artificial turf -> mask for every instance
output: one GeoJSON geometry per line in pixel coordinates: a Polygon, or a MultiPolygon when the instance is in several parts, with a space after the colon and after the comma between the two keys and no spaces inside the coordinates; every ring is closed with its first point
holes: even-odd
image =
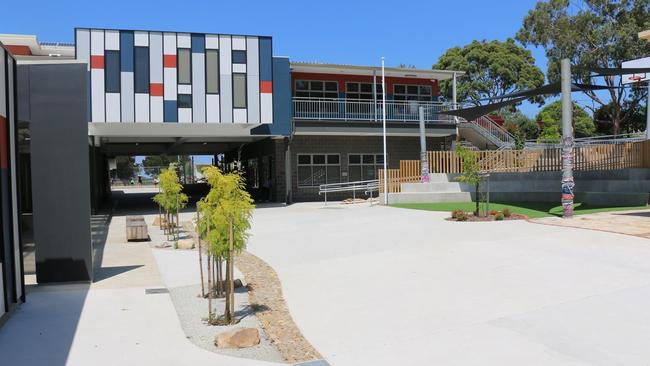
{"type": "MultiPolygon", "coordinates": [[[[562,206],[550,203],[530,202],[490,202],[489,211],[500,211],[507,207],[514,213],[522,214],[531,218],[535,218],[557,216],[562,216],[562,206]]],[[[450,212],[456,209],[471,212],[475,210],[475,202],[454,202],[446,203],[424,203],[394,204],[390,206],[394,207],[435,211],[445,211],[450,212]]],[[[574,207],[574,214],[577,215],[601,212],[645,209],[649,206],[623,207],[597,207],[576,203],[574,207]]],[[[481,212],[485,209],[484,204],[481,204],[481,212]]]]}

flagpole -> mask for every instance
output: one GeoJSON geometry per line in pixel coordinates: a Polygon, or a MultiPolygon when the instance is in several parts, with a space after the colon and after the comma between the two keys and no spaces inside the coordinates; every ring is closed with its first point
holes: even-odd
{"type": "Polygon", "coordinates": [[[387,160],[387,155],[386,132],[386,98],[385,75],[384,58],[382,55],[381,59],[382,77],[382,114],[383,136],[383,172],[384,194],[384,204],[388,206],[388,187],[387,160]]]}

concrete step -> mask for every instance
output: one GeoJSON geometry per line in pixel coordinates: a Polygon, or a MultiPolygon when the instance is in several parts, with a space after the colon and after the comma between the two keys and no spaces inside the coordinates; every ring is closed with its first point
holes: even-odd
{"type": "Polygon", "coordinates": [[[461,185],[457,182],[433,182],[429,183],[401,183],[401,193],[411,193],[442,192],[461,192],[461,185]]]}
{"type": "Polygon", "coordinates": [[[389,204],[408,203],[426,203],[449,202],[471,202],[471,195],[467,192],[440,192],[436,193],[430,192],[422,192],[418,193],[414,192],[408,193],[393,193],[389,194],[389,204]]]}
{"type": "Polygon", "coordinates": [[[431,183],[440,182],[447,182],[451,181],[451,180],[447,174],[443,173],[429,173],[429,180],[431,183]]]}

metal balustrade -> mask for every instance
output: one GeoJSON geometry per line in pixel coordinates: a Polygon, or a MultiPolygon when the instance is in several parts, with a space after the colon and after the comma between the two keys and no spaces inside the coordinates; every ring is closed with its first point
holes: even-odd
{"type": "MultiPolygon", "coordinates": [[[[371,100],[360,100],[339,98],[335,99],[321,98],[301,98],[295,97],[293,101],[293,119],[310,120],[377,121],[382,121],[382,101],[375,102],[371,100]]],[[[391,122],[400,121],[406,122],[408,121],[415,122],[419,121],[419,107],[424,106],[425,122],[435,122],[454,123],[454,117],[446,114],[444,112],[453,109],[451,103],[413,101],[386,101],[386,120],[391,122]]]]}

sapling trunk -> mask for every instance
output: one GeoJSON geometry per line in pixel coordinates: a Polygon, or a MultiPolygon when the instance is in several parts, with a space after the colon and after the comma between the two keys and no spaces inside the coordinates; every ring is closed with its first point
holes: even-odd
{"type": "Polygon", "coordinates": [[[233,228],[234,224],[232,215],[231,214],[229,225],[229,243],[227,265],[227,275],[226,282],[227,280],[226,295],[227,299],[226,304],[226,314],[225,318],[229,324],[234,324],[234,281],[233,277],[234,267],[233,259],[234,245],[233,228]]]}
{"type": "Polygon", "coordinates": [[[476,183],[475,186],[475,197],[476,205],[475,212],[475,216],[480,216],[479,207],[479,183],[476,183]]]}
{"type": "Polygon", "coordinates": [[[208,270],[207,268],[208,274],[208,295],[207,293],[208,301],[209,314],[208,317],[208,324],[212,324],[213,321],[212,316],[212,295],[210,290],[212,286],[211,276],[209,263],[210,259],[210,254],[209,250],[207,255],[208,259],[208,270]]]}
{"type": "Polygon", "coordinates": [[[202,243],[200,231],[200,214],[198,204],[197,206],[196,219],[197,225],[196,223],[197,244],[198,248],[199,266],[200,270],[201,290],[201,296],[204,297],[205,295],[204,279],[202,263],[202,243]]]}

